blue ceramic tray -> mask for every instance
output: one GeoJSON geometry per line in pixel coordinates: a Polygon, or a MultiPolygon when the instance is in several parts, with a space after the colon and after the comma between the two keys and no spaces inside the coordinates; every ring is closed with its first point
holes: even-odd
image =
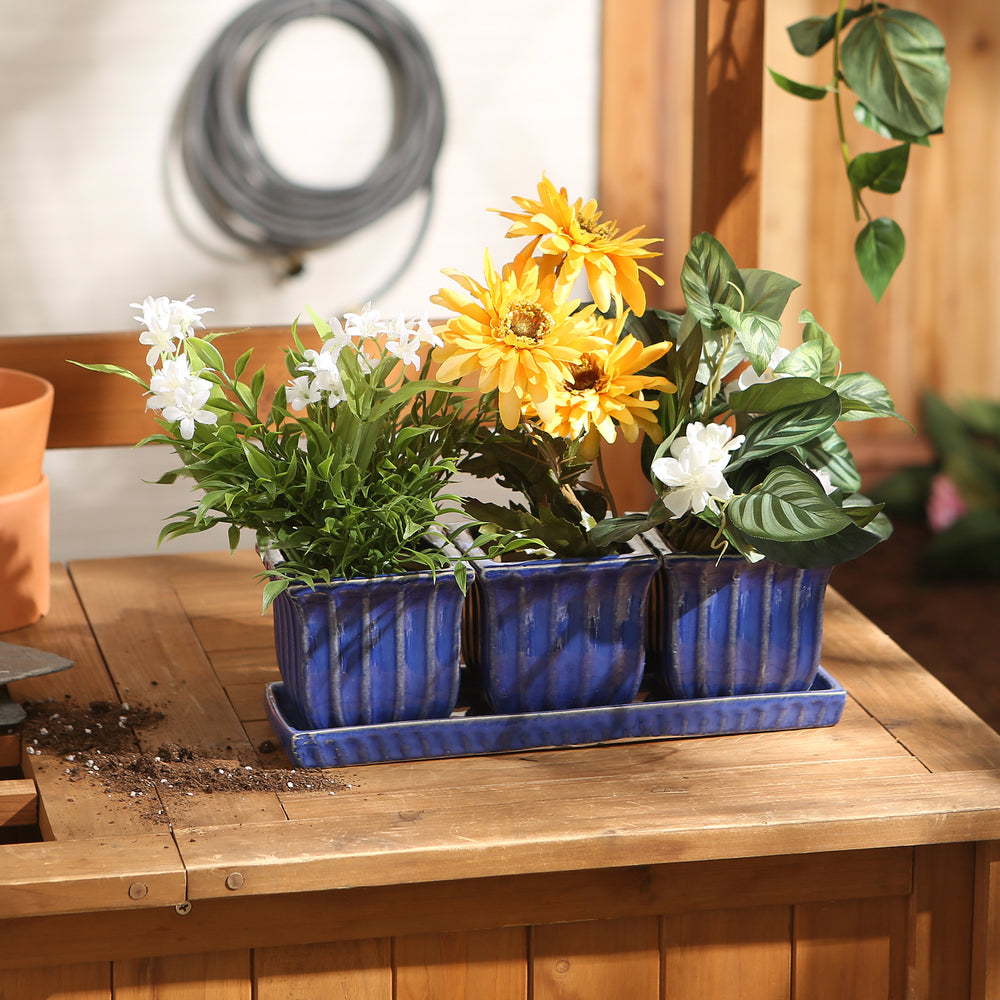
{"type": "Polygon", "coordinates": [[[694,737],[834,726],[840,720],[846,700],[845,691],[822,667],[809,691],[671,701],[657,700],[639,701],[626,705],[513,715],[464,715],[445,719],[313,730],[299,729],[295,711],[279,681],[266,686],[266,709],[271,724],[289,758],[299,767],[340,767],[382,762],[474,755],[599,743],[613,740],[658,737],[694,737]]]}

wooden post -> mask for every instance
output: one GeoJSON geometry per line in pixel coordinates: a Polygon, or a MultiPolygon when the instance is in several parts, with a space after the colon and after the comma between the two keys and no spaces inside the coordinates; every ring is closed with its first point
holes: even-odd
{"type": "Polygon", "coordinates": [[[758,266],[761,180],[761,122],[763,107],[764,44],[764,0],[697,0],[695,22],[693,162],[691,212],[691,235],[708,230],[724,244],[740,267],[758,266]]]}

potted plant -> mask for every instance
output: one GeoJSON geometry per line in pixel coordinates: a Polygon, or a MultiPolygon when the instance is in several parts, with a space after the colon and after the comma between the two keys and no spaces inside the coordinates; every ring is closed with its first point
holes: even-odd
{"type": "Polygon", "coordinates": [[[625,328],[644,343],[672,346],[654,366],[677,390],[658,394],[658,431],[643,443],[643,469],[658,494],[648,511],[604,520],[591,531],[596,543],[619,541],[642,531],[661,548],[664,558],[662,630],[656,640],[668,687],[679,698],[808,688],[818,667],[825,586],[832,566],[866,552],[892,530],[880,507],[860,495],[861,478],[837,422],[899,416],[883,383],[868,373],[843,373],[835,342],[808,311],[801,312],[801,343],[791,351],[780,346],[781,316],[796,282],[772,271],[738,268],[724,247],[708,233],[694,238],[680,275],[687,308],[683,316],[654,309],[628,319],[625,328]]]}
{"type": "Polygon", "coordinates": [[[183,301],[149,297],[139,305],[149,376],[107,364],[86,367],[123,376],[139,384],[162,429],[142,442],[170,445],[183,463],[159,481],[191,477],[200,496],[190,507],[172,516],[161,532],[161,540],[227,524],[231,548],[239,544],[241,529],[253,532],[265,561],[264,608],[273,603],[276,650],[286,690],[307,725],[318,728],[448,716],[456,703],[465,567],[444,545],[453,529],[445,522],[455,500],[443,491],[454,471],[454,441],[463,418],[456,388],[410,374],[421,370],[428,347],[439,341],[425,320],[383,319],[371,307],[330,323],[311,313],[314,329],[308,340],[294,324],[286,354],[289,380],[266,402],[264,370],[249,373],[250,352],[229,367],[215,344],[220,334],[195,335],[207,310],[183,301]]]}
{"type": "Polygon", "coordinates": [[[500,213],[512,221],[507,236],[528,240],[514,259],[498,270],[487,252],[483,283],[455,270],[444,271],[460,288],[442,288],[432,301],[453,313],[442,328],[439,379],[471,378],[481,395],[462,447],[461,470],[499,483],[517,495],[508,505],[472,499],[464,507],[479,526],[478,543],[489,555],[494,538],[505,539],[503,558],[477,558],[466,653],[488,702],[496,712],[531,712],[625,703],[633,700],[643,675],[647,591],[659,561],[641,546],[597,541],[592,530],[614,507],[600,460],[600,441],[660,435],[650,392],[672,390],[667,378],[645,371],[669,349],[669,343],[643,344],[624,328],[629,316],[645,308],[640,261],[656,255],[635,232],[619,234],[614,223],[602,220],[595,201],[571,200],[544,177],[536,199],[514,198],[519,211],[500,213]],[[573,294],[573,286],[583,273],[596,302],[584,305],[573,294]],[[595,461],[598,482],[588,476],[595,461]]]}

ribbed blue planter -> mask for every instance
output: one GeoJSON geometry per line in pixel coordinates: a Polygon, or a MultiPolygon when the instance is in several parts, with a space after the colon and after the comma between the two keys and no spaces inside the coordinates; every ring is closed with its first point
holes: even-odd
{"type": "Polygon", "coordinates": [[[751,564],[741,556],[701,556],[668,554],[664,559],[664,570],[656,585],[654,646],[660,659],[663,677],[672,698],[697,698],[807,690],[812,683],[820,664],[825,590],[832,569],[797,569],[765,560],[751,564]]]}
{"type": "Polygon", "coordinates": [[[458,696],[463,595],[451,573],[421,573],[345,581],[317,588],[293,587],[278,596],[273,605],[275,645],[280,671],[288,694],[308,724],[320,729],[449,717],[458,696]]]}
{"type": "Polygon", "coordinates": [[[466,654],[470,666],[477,670],[481,692],[495,712],[505,714],[552,711],[629,703],[635,696],[644,671],[647,597],[650,581],[659,568],[659,559],[651,553],[632,553],[593,559],[553,559],[504,564],[482,561],[476,564],[466,654]]]}

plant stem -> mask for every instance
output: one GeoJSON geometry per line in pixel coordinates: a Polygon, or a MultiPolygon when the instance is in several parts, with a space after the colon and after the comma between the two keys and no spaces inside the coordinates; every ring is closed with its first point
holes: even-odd
{"type": "MultiPolygon", "coordinates": [[[[840,55],[840,39],[846,7],[846,0],[839,0],[835,23],[833,41],[833,92],[836,121],[841,152],[846,172],[850,168],[851,158],[846,136],[842,106],[840,85],[842,78],[840,55]]],[[[855,220],[860,221],[862,209],[870,220],[870,215],[857,189],[848,176],[855,220]]]]}
{"type": "Polygon", "coordinates": [[[611,489],[610,488],[603,462],[603,452],[599,449],[596,461],[597,470],[602,486],[602,490],[608,503],[611,514],[614,518],[618,516],[618,512],[611,489]]]}

